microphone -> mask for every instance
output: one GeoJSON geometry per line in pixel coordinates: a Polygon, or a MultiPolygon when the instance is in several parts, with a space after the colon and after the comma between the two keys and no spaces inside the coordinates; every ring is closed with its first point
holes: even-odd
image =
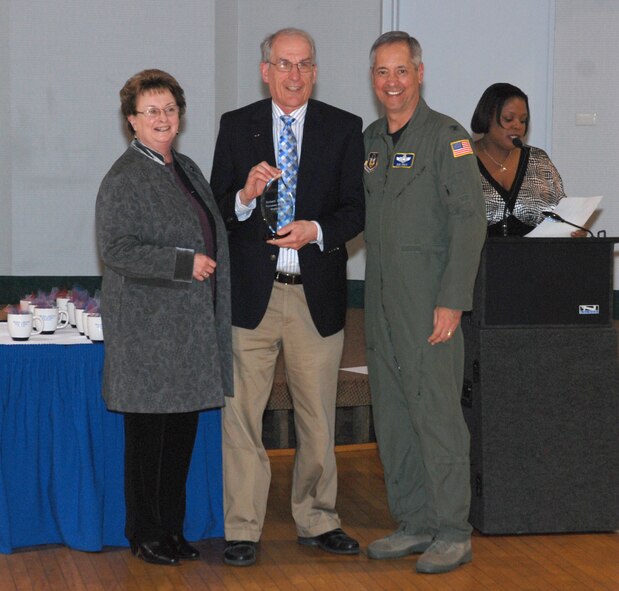
{"type": "Polygon", "coordinates": [[[591,231],[584,227],[577,225],[566,220],[554,212],[552,211],[542,211],[542,215],[550,218],[556,221],[561,222],[576,228],[584,231],[594,238],[594,234],[591,231]]]}
{"type": "Polygon", "coordinates": [[[516,147],[518,148],[522,148],[524,145],[520,138],[518,137],[514,137],[512,140],[512,144],[516,147]]]}

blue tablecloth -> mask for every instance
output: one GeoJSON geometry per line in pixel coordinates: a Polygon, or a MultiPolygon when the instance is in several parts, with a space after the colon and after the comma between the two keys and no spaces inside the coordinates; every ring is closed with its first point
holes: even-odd
{"type": "MultiPolygon", "coordinates": [[[[101,376],[104,352],[103,344],[72,345],[0,346],[0,552],[9,554],[14,548],[43,544],[60,543],[79,550],[96,551],[107,545],[116,546],[128,545],[124,535],[123,451],[124,440],[122,415],[107,411],[101,396],[101,376]]],[[[187,508],[184,535],[190,540],[223,536],[223,517],[220,410],[202,412],[187,485],[187,508]]]]}

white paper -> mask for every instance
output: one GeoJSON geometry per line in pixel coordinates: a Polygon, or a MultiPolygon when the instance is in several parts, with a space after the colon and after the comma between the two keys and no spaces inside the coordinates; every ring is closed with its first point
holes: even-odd
{"type": "MultiPolygon", "coordinates": [[[[587,221],[596,209],[603,196],[594,196],[592,197],[566,197],[560,200],[557,206],[552,211],[565,220],[570,222],[579,226],[584,226],[587,221]]],[[[550,218],[545,218],[540,224],[524,237],[543,238],[558,238],[569,237],[577,228],[565,223],[556,221],[550,218]]]]}
{"type": "Polygon", "coordinates": [[[355,373],[365,374],[366,375],[368,374],[368,370],[367,366],[357,366],[359,367],[341,368],[340,367],[340,371],[347,371],[355,373]]]}

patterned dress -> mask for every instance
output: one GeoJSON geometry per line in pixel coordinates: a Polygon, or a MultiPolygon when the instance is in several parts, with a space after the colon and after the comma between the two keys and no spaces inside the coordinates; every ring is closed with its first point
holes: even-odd
{"type": "Polygon", "coordinates": [[[510,189],[503,188],[491,175],[478,158],[478,164],[481,174],[482,188],[485,199],[489,235],[501,234],[504,217],[507,223],[509,235],[524,235],[544,220],[543,211],[552,210],[565,195],[562,179],[545,151],[529,146],[522,148],[518,168],[514,182],[510,189]]]}

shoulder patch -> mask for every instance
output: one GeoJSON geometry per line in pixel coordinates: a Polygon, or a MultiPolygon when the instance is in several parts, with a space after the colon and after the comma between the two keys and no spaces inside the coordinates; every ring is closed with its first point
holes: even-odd
{"type": "Polygon", "coordinates": [[[466,155],[473,154],[473,149],[472,149],[470,141],[466,139],[455,141],[450,143],[451,148],[452,152],[454,158],[458,158],[466,155]]]}
{"type": "Polygon", "coordinates": [[[364,164],[364,170],[369,173],[373,172],[376,168],[378,163],[378,152],[370,152],[367,157],[367,159],[364,164]]]}

